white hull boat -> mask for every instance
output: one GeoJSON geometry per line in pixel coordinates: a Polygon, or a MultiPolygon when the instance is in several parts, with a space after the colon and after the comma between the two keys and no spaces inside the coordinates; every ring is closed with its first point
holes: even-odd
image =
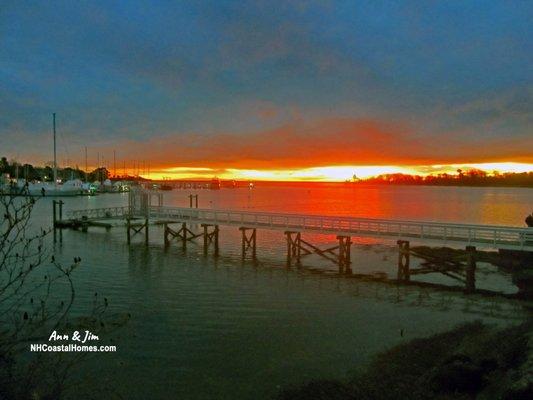
{"type": "Polygon", "coordinates": [[[28,186],[28,191],[30,195],[35,196],[42,196],[46,197],[51,196],[76,196],[81,194],[82,190],[76,186],[64,185],[55,185],[47,183],[38,183],[34,184],[30,183],[28,186]]]}

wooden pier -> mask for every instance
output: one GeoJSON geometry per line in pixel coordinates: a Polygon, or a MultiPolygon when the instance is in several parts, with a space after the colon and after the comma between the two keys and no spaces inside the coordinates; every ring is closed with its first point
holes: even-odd
{"type": "Polygon", "coordinates": [[[54,227],[81,228],[85,230],[90,226],[103,226],[108,229],[113,226],[125,226],[128,244],[136,234],[143,234],[145,243],[149,243],[149,224],[164,224],[164,243],[166,247],[177,240],[186,250],[187,243],[202,238],[204,254],[213,246],[215,256],[219,256],[219,226],[235,226],[241,231],[242,258],[250,257],[255,260],[257,256],[257,229],[283,231],[287,244],[287,266],[300,266],[303,257],[314,254],[337,265],[339,274],[353,275],[351,251],[354,237],[374,237],[397,240],[398,249],[398,263],[397,282],[409,282],[413,275],[438,272],[462,282],[467,293],[475,291],[476,257],[477,249],[504,249],[525,252],[533,252],[533,228],[524,228],[497,226],[362,218],[339,216],[310,215],[264,212],[203,209],[198,208],[198,198],[189,197],[190,208],[163,206],[161,193],[142,192],[131,194],[128,206],[70,211],[66,213],[67,219],[62,219],[62,202],[54,202],[54,227]],[[412,242],[438,244],[442,246],[451,245],[464,248],[466,256],[462,261],[450,260],[419,254],[410,248],[412,242]],[[304,239],[303,234],[335,235],[338,244],[332,247],[321,248],[304,239]],[[411,268],[410,261],[412,256],[424,259],[418,268],[411,268]],[[154,197],[158,202],[152,204],[154,197]],[[59,214],[55,209],[59,205],[59,214]]]}

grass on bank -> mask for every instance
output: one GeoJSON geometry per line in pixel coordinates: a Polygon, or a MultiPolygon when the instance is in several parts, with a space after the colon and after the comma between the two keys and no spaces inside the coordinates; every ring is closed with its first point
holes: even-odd
{"type": "Polygon", "coordinates": [[[529,399],[533,398],[531,344],[529,343],[532,325],[531,321],[522,325],[501,330],[486,326],[479,322],[465,324],[450,331],[397,346],[377,356],[368,367],[356,374],[350,382],[330,380],[310,382],[302,387],[285,389],[277,396],[277,400],[296,400],[415,399],[529,399]]]}

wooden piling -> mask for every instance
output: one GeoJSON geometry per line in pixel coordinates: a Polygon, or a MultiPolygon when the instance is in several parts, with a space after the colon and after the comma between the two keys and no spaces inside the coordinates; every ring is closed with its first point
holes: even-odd
{"type": "MultiPolygon", "coordinates": [[[[60,200],[56,203],[58,204],[59,212],[59,222],[61,222],[63,218],[62,219],[63,213],[63,206],[64,202],[61,200],[60,200]]],[[[62,243],[63,236],[63,232],[62,229],[59,229],[59,242],[62,243]]],[[[56,222],[57,224],[57,221],[56,222]]]]}
{"type": "Polygon", "coordinates": [[[398,280],[403,280],[407,281],[410,280],[410,241],[399,240],[397,241],[398,247],[398,280]]]}
{"type": "Polygon", "coordinates": [[[219,240],[218,242],[219,229],[218,225],[204,224],[200,224],[204,232],[199,235],[193,235],[192,239],[199,236],[203,236],[203,244],[204,254],[208,253],[209,244],[213,243],[214,247],[214,255],[218,257],[219,251],[219,240]],[[214,227],[210,233],[209,231],[210,227],[214,227]]]}
{"type": "Polygon", "coordinates": [[[57,202],[59,206],[59,219],[61,222],[62,218],[63,212],[62,213],[63,209],[63,204],[65,203],[61,200],[60,200],[57,202]]]}
{"type": "Polygon", "coordinates": [[[339,241],[339,251],[338,264],[339,274],[342,274],[344,271],[344,251],[345,253],[344,246],[344,242],[337,237],[337,238],[339,241]]]}
{"type": "Polygon", "coordinates": [[[255,261],[256,257],[256,243],[257,245],[256,236],[256,228],[239,227],[242,234],[242,243],[241,241],[242,247],[242,258],[245,259],[248,249],[252,249],[252,257],[255,261]],[[247,230],[251,230],[252,232],[250,236],[247,235],[247,230]]]}
{"type": "Polygon", "coordinates": [[[345,246],[345,273],[349,275],[353,274],[352,273],[351,264],[351,246],[352,242],[351,241],[351,237],[346,237],[345,246]]]}
{"type": "MultiPolygon", "coordinates": [[[[187,227],[185,222],[183,222],[182,225],[182,227],[180,231],[182,239],[182,246],[184,250],[186,249],[187,245],[187,227]]],[[[192,203],[192,197],[191,199],[191,205],[192,203]]]]}
{"type": "Polygon", "coordinates": [[[339,242],[339,248],[338,265],[340,274],[352,274],[351,265],[351,244],[352,244],[350,236],[340,236],[340,235],[336,237],[339,242]]]}
{"type": "Polygon", "coordinates": [[[296,255],[297,265],[300,266],[301,264],[301,242],[300,244],[301,238],[301,234],[299,231],[296,236],[296,255]]]}
{"type": "Polygon", "coordinates": [[[55,244],[57,240],[57,223],[56,204],[56,200],[54,200],[52,201],[53,209],[53,240],[55,244]]]}
{"type": "Polygon", "coordinates": [[[145,220],[144,230],[145,228],[145,245],[148,246],[149,244],[149,220],[147,217],[145,220]]]}
{"type": "Polygon", "coordinates": [[[168,235],[169,237],[168,225],[166,222],[164,225],[164,243],[165,247],[168,247],[170,243],[169,240],[168,235]]]}
{"type": "Polygon", "coordinates": [[[202,224],[201,226],[204,228],[202,233],[196,233],[188,228],[186,222],[181,222],[181,228],[177,231],[175,231],[168,226],[169,221],[164,224],[164,238],[165,246],[169,246],[172,238],[176,238],[182,241],[182,246],[185,251],[187,246],[187,242],[198,238],[202,236],[204,237],[204,253],[206,253],[209,245],[213,240],[214,237],[216,246],[215,250],[215,254],[218,255],[218,225],[215,225],[214,231],[210,233],[207,228],[214,225],[208,224],[202,224]]]}
{"type": "Polygon", "coordinates": [[[301,233],[292,231],[285,231],[287,242],[287,266],[290,267],[294,258],[296,261],[296,265],[299,266],[301,265],[301,256],[302,256],[301,252],[302,248],[301,239],[301,233]],[[293,234],[295,235],[293,239],[293,234]]]}
{"type": "Polygon", "coordinates": [[[290,267],[292,263],[292,243],[291,232],[285,232],[287,244],[287,260],[286,262],[288,267],[290,267]]]}
{"type": "Polygon", "coordinates": [[[215,257],[218,257],[219,253],[219,226],[217,225],[215,225],[214,234],[214,243],[215,257]]]}
{"type": "Polygon", "coordinates": [[[131,232],[130,234],[131,226],[131,220],[128,216],[126,225],[127,229],[127,244],[129,245],[131,242],[131,232]]]}
{"type": "Polygon", "coordinates": [[[198,194],[192,195],[194,194],[190,194],[189,197],[189,207],[192,208],[193,208],[193,199],[195,200],[194,202],[195,208],[198,208],[198,194]]]}
{"type": "Polygon", "coordinates": [[[476,246],[467,246],[466,249],[467,254],[466,275],[466,293],[471,293],[475,292],[475,284],[476,262],[476,246]]]}
{"type": "Polygon", "coordinates": [[[245,258],[246,250],[246,236],[245,229],[243,228],[239,228],[241,231],[242,240],[241,241],[241,256],[243,260],[245,258]]]}
{"type": "Polygon", "coordinates": [[[53,226],[55,227],[57,222],[56,205],[56,200],[54,200],[52,201],[53,207],[53,226]]]}
{"type": "Polygon", "coordinates": [[[207,227],[210,225],[202,224],[202,226],[204,229],[204,254],[207,254],[207,227]]]}

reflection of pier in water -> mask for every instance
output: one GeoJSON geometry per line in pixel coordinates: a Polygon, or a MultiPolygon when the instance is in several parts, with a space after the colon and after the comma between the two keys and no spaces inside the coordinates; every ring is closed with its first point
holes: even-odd
{"type": "MultiPolygon", "coordinates": [[[[255,280],[258,285],[271,285],[278,286],[281,277],[288,290],[303,286],[311,287],[318,293],[334,291],[358,298],[397,305],[401,307],[422,307],[444,312],[457,311],[481,318],[490,318],[520,322],[527,313],[519,302],[499,296],[486,296],[475,294],[466,297],[456,291],[436,290],[432,287],[398,285],[390,282],[355,279],[337,279],[337,276],[317,269],[286,269],[275,263],[246,260],[240,266],[234,256],[221,255],[207,264],[206,273],[219,273],[236,276],[240,279],[249,282],[255,280]]],[[[146,247],[139,242],[128,247],[128,265],[133,274],[147,270],[147,265],[157,265],[159,269],[174,266],[173,255],[188,258],[192,261],[184,264],[190,269],[202,267],[200,266],[192,267],[198,263],[198,253],[185,252],[176,247],[164,249],[159,246],[146,247]]],[[[124,248],[119,242],[111,240],[106,236],[94,235],[91,240],[96,241],[99,249],[106,253],[119,254],[124,248]]]]}
{"type": "MultiPolygon", "coordinates": [[[[366,275],[354,273],[352,268],[351,249],[353,237],[373,237],[398,240],[398,277],[391,282],[433,287],[441,285],[410,280],[416,274],[439,273],[460,281],[468,294],[475,291],[477,248],[504,249],[527,253],[533,252],[533,229],[496,226],[344,217],[227,210],[220,210],[192,208],[192,197],[190,201],[191,208],[163,206],[163,195],[159,192],[135,191],[130,193],[129,206],[69,211],[66,219],[57,219],[56,206],[54,201],[54,225],[59,228],[66,227],[86,229],[90,226],[102,226],[108,228],[125,225],[128,244],[137,233],[143,235],[145,243],[149,244],[149,228],[151,224],[164,225],[164,241],[166,248],[174,241],[178,241],[184,250],[192,240],[203,239],[204,255],[213,247],[215,256],[219,256],[219,225],[238,227],[241,234],[243,260],[247,257],[256,258],[257,249],[256,230],[261,229],[284,232],[287,244],[287,266],[301,266],[303,257],[314,254],[337,265],[339,274],[370,280],[379,280],[366,275]],[[465,246],[464,260],[450,259],[419,253],[411,249],[410,242],[465,246]],[[320,248],[301,237],[305,234],[335,235],[338,244],[327,248],[320,248]],[[425,259],[420,268],[411,268],[410,261],[412,256],[425,259]],[[192,230],[199,225],[203,228],[198,233],[192,230]]],[[[477,292],[495,293],[489,291],[477,292]]]]}

